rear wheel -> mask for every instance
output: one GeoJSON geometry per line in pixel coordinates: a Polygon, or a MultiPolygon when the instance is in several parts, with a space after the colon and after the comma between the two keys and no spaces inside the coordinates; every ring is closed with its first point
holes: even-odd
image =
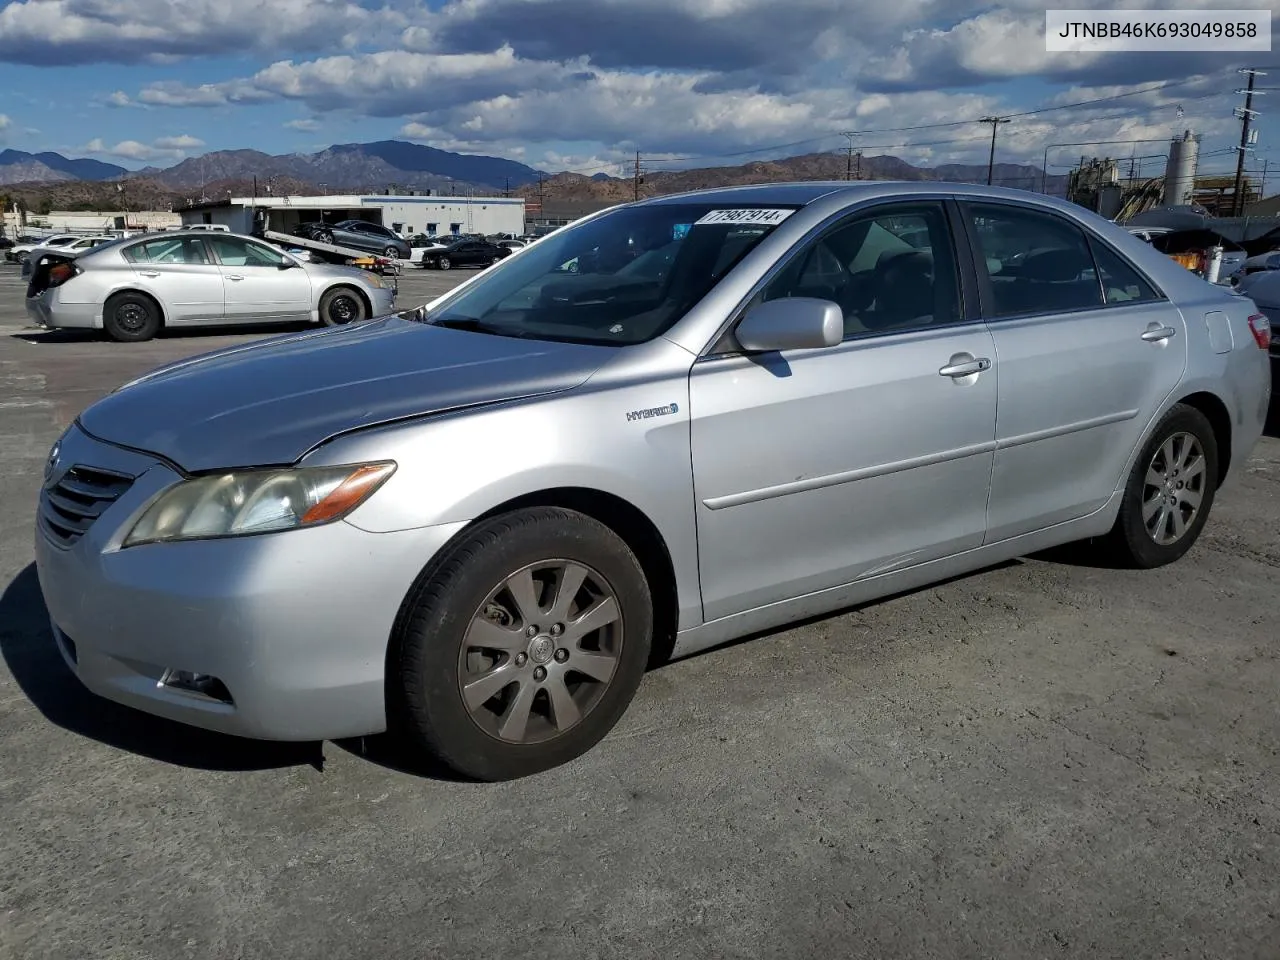
{"type": "Polygon", "coordinates": [[[1212,426],[1201,411],[1181,403],[1172,408],[1159,423],[1136,460],[1124,492],[1116,524],[1104,543],[1111,557],[1125,566],[1153,569],[1181,558],[1194,544],[1207,521],[1216,493],[1218,470],[1218,448],[1212,426]]]}
{"type": "Polygon", "coordinates": [[[400,255],[400,252],[396,246],[387,246],[384,250],[384,256],[391,259],[399,259],[400,255]]]}
{"type": "Polygon", "coordinates": [[[327,326],[344,325],[366,319],[368,311],[362,298],[354,289],[347,287],[338,287],[327,291],[322,295],[319,305],[319,314],[321,323],[327,326]]]}
{"type": "Polygon", "coordinates": [[[109,337],[119,342],[140,342],[154,338],[162,326],[161,314],[154,301],[142,294],[127,292],[110,296],[103,308],[103,327],[109,337]]]}
{"type": "Polygon", "coordinates": [[[644,572],[630,548],[610,528],[580,513],[557,508],[534,508],[499,516],[479,526],[451,550],[412,600],[388,674],[392,698],[406,732],[420,747],[460,773],[482,780],[503,780],[532,774],[567,762],[586,752],[608,733],[626,709],[642,679],[651,645],[652,603],[644,572]]]}

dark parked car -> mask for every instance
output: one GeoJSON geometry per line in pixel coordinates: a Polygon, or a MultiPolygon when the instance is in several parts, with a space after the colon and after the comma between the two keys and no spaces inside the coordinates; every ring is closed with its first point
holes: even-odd
{"type": "Polygon", "coordinates": [[[303,223],[294,229],[293,234],[300,237],[366,251],[392,258],[408,260],[411,256],[411,248],[409,243],[384,226],[367,221],[355,219],[332,224],[321,222],[303,223]]]}
{"type": "Polygon", "coordinates": [[[424,252],[422,262],[425,267],[446,270],[455,267],[470,266],[487,267],[510,255],[513,251],[505,247],[482,240],[465,239],[453,243],[439,250],[428,250],[424,252]]]}

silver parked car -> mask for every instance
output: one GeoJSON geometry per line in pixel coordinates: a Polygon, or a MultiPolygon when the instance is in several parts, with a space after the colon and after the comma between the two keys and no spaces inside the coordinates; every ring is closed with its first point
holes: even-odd
{"type": "MultiPolygon", "coordinates": [[[[1240,280],[1238,291],[1251,299],[1270,322],[1270,352],[1273,357],[1280,358],[1280,267],[1263,270],[1248,274],[1240,280]]],[[[1280,258],[1280,252],[1266,255],[1280,258]]]]}
{"type": "Polygon", "coordinates": [[[51,450],[38,508],[37,565],[57,643],[70,667],[91,691],[164,717],[234,734],[269,739],[341,738],[395,729],[463,773],[487,780],[525,775],[573,759],[601,739],[625,711],[648,664],[1071,541],[1096,538],[1096,547],[1133,566],[1151,568],[1179,559],[1201,534],[1219,485],[1241,470],[1262,430],[1269,390],[1266,323],[1248,299],[1204,282],[1123,230],[1076,206],[1021,192],[959,185],[845,182],[731,188],[649,200],[596,214],[544,238],[416,312],[350,328],[276,338],[158,369],[89,407],[51,450]],[[659,250],[657,269],[627,267],[659,250]]]}
{"type": "Polygon", "coordinates": [[[117,341],[140,341],[152,338],[163,328],[217,324],[318,322],[332,327],[384,315],[394,309],[396,282],[358,268],[306,262],[251,237],[208,230],[183,230],[112,242],[75,257],[46,251],[34,265],[27,291],[27,312],[33,321],[48,328],[100,328],[117,341]]]}

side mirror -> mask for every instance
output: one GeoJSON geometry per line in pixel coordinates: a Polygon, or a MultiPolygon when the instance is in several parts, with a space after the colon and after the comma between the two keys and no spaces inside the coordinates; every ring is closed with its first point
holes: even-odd
{"type": "Polygon", "coordinates": [[[278,270],[285,270],[297,267],[298,263],[290,258],[284,258],[278,265],[278,270]]]}
{"type": "Polygon", "coordinates": [[[844,321],[842,309],[834,302],[812,298],[794,297],[763,302],[750,310],[736,328],[735,335],[738,342],[746,351],[764,352],[831,347],[843,341],[844,321]]]}

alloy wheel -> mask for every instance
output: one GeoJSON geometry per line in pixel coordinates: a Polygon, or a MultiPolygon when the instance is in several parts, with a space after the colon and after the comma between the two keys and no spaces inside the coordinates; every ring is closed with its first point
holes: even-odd
{"type": "Polygon", "coordinates": [[[530,564],[508,575],[487,597],[470,620],[459,653],[459,692],[470,718],[487,734],[506,743],[527,744],[550,741],[576,726],[600,701],[617,671],[623,643],[623,625],[619,604],[612,587],[598,571],[578,561],[559,559],[530,564]]]}
{"type": "Polygon", "coordinates": [[[1148,534],[1154,542],[1162,546],[1172,545],[1182,538],[1198,516],[1206,488],[1207,477],[1205,456],[1199,440],[1190,433],[1180,432],[1169,436],[1155,452],[1146,470],[1142,500],[1142,519],[1148,534]]]}

